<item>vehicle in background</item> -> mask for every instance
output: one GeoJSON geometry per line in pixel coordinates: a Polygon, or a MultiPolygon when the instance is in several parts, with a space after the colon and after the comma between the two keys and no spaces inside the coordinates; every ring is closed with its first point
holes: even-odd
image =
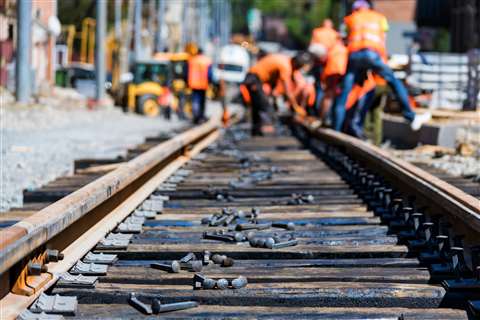
{"type": "Polygon", "coordinates": [[[124,111],[129,112],[134,112],[151,117],[156,117],[162,112],[169,119],[172,100],[172,95],[168,85],[171,78],[171,67],[169,61],[145,60],[135,62],[130,73],[121,76],[120,82],[116,89],[110,91],[115,100],[115,104],[123,107],[124,111]]]}
{"type": "Polygon", "coordinates": [[[250,66],[250,57],[246,49],[239,45],[232,44],[223,47],[220,52],[218,62],[216,66],[213,71],[213,77],[215,81],[223,80],[227,82],[234,83],[241,83],[244,79],[247,73],[250,66]]]}

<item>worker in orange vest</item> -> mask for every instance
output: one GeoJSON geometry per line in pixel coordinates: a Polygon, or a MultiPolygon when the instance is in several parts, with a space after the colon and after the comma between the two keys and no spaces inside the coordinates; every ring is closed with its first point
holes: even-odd
{"type": "Polygon", "coordinates": [[[268,113],[272,108],[269,100],[263,89],[263,83],[269,84],[271,88],[276,88],[278,85],[283,86],[283,95],[285,95],[293,110],[301,114],[305,113],[298,103],[293,93],[293,72],[297,70],[308,72],[311,66],[311,55],[305,52],[301,52],[293,58],[283,54],[269,54],[259,60],[255,65],[251,67],[243,83],[247,89],[250,97],[252,109],[252,135],[262,135],[262,114],[268,113]]]}
{"type": "Polygon", "coordinates": [[[322,86],[322,74],[324,70],[328,52],[337,42],[340,37],[339,33],[334,29],[333,22],[329,19],[325,19],[320,27],[315,28],[312,33],[309,50],[315,57],[311,73],[315,80],[315,90],[316,94],[315,103],[316,114],[321,113],[321,103],[324,93],[322,86]]]}
{"type": "Polygon", "coordinates": [[[349,55],[348,68],[342,83],[342,92],[337,98],[334,107],[334,129],[340,131],[343,126],[346,111],[345,107],[348,95],[357,79],[365,77],[366,72],[369,70],[385,79],[396,95],[402,108],[403,116],[410,122],[412,130],[418,130],[426,122],[431,118],[431,113],[426,113],[418,116],[412,109],[409,100],[407,91],[401,81],[395,78],[393,71],[382,61],[381,54],[386,51],[385,46],[385,33],[388,29],[388,23],[386,17],[371,8],[369,3],[365,0],[356,0],[353,5],[353,13],[344,19],[348,34],[347,38],[349,55]]]}
{"type": "Polygon", "coordinates": [[[192,90],[191,99],[192,105],[193,123],[197,124],[205,120],[205,110],[206,92],[211,81],[211,73],[212,75],[211,66],[212,64],[211,59],[204,55],[202,49],[198,49],[198,52],[190,57],[188,61],[187,81],[188,87],[192,90]]]}
{"type": "Polygon", "coordinates": [[[340,91],[339,92],[339,87],[347,69],[348,55],[348,51],[341,39],[337,39],[332,47],[328,51],[324,69],[321,78],[324,90],[324,94],[319,107],[319,115],[320,119],[325,120],[330,107],[333,101],[340,91]]]}

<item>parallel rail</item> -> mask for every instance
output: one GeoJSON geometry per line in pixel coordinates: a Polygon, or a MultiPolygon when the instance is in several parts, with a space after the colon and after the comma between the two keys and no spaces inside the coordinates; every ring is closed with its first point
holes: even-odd
{"type": "Polygon", "coordinates": [[[1,230],[0,247],[0,271],[3,297],[0,301],[0,314],[2,319],[14,318],[44,291],[54,284],[57,279],[56,274],[66,271],[104,236],[135,209],[155,188],[173,172],[218,137],[221,124],[220,118],[213,118],[206,123],[191,129],[151,149],[89,184],[10,227],[1,230]],[[45,284],[31,296],[21,296],[10,293],[5,295],[5,289],[12,288],[15,280],[25,268],[28,261],[47,248],[63,251],[66,258],[59,262],[49,264],[49,274],[43,274],[45,284]]]}
{"type": "MultiPolygon", "coordinates": [[[[200,302],[201,308],[172,313],[172,317],[201,317],[205,318],[246,317],[294,318],[298,316],[336,318],[346,315],[353,318],[386,319],[466,319],[465,312],[453,308],[466,308],[460,294],[449,296],[441,286],[433,284],[427,270],[405,244],[399,244],[395,235],[359,199],[337,173],[289,138],[276,137],[237,141],[228,140],[208,154],[204,161],[187,164],[190,159],[219,138],[220,121],[216,119],[182,134],[148,151],[97,180],[13,226],[3,230],[0,242],[0,269],[3,287],[11,288],[15,278],[30,259],[46,248],[60,249],[65,254],[65,260],[48,264],[49,273],[45,284],[30,297],[7,293],[0,302],[0,317],[7,319],[13,318],[32,303],[38,295],[48,289],[53,293],[80,296],[79,317],[90,318],[96,315],[116,317],[137,317],[142,315],[125,303],[130,291],[139,291],[144,302],[158,295],[169,301],[193,299],[200,302]],[[126,250],[96,250],[106,253],[117,253],[120,259],[96,289],[63,289],[54,287],[59,273],[66,272],[147,198],[153,193],[167,194],[171,198],[162,214],[149,223],[126,250]],[[201,239],[202,233],[213,229],[199,224],[200,219],[222,210],[223,205],[247,211],[254,207],[261,209],[260,221],[281,223],[292,221],[297,226],[295,231],[269,230],[258,232],[265,236],[295,234],[300,245],[276,250],[250,247],[248,243],[227,244],[201,239]],[[148,268],[151,260],[162,262],[180,258],[191,251],[200,256],[204,250],[226,254],[237,261],[232,269],[207,266],[205,273],[216,278],[245,274],[250,282],[247,288],[236,291],[191,291],[191,273],[167,274],[148,268]],[[175,191],[156,191],[157,187],[179,168],[186,165],[194,175],[178,185],[175,191]],[[269,170],[272,177],[248,185],[237,184],[245,174],[264,173],[269,170]],[[292,193],[315,196],[312,202],[287,205],[292,193]],[[240,160],[238,153],[248,157],[240,160]]],[[[387,180],[406,196],[416,194],[418,204],[427,204],[453,223],[454,230],[463,233],[468,246],[480,244],[480,205],[476,199],[406,162],[390,157],[385,151],[334,131],[316,128],[310,119],[294,119],[294,125],[315,151],[314,140],[319,140],[326,155],[331,146],[387,180]]]]}

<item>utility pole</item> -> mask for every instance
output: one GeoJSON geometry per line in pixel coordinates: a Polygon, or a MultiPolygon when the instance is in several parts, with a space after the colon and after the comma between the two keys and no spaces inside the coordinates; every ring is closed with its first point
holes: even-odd
{"type": "Polygon", "coordinates": [[[102,0],[97,0],[96,3],[96,40],[95,38],[96,46],[95,68],[96,74],[96,100],[99,101],[103,99],[105,92],[106,71],[105,68],[105,50],[106,28],[106,1],[102,0]]]}
{"type": "Polygon", "coordinates": [[[31,9],[32,1],[17,1],[17,48],[16,71],[16,99],[18,102],[25,103],[29,102],[31,91],[31,70],[30,68],[31,64],[30,60],[31,48],[31,9]]]}
{"type": "Polygon", "coordinates": [[[155,47],[157,52],[163,52],[164,48],[162,36],[164,19],[165,5],[165,0],[158,0],[157,21],[157,30],[155,40],[155,47]]]}
{"type": "Polygon", "coordinates": [[[121,30],[122,10],[122,0],[115,0],[114,6],[115,4],[115,12],[114,10],[115,17],[114,15],[115,23],[115,37],[117,41],[121,39],[121,30]]]}
{"type": "Polygon", "coordinates": [[[139,60],[141,51],[141,43],[142,21],[142,0],[134,0],[134,54],[134,61],[135,61],[139,60]]]}

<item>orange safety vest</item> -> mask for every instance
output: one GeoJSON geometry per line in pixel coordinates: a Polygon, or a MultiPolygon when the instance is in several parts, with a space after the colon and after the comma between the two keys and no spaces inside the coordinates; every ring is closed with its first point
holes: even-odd
{"type": "Polygon", "coordinates": [[[324,82],[328,76],[338,75],[342,76],[346,73],[348,62],[348,50],[341,41],[337,41],[331,49],[329,49],[326,62],[325,67],[322,74],[322,79],[324,82]]]}
{"type": "Polygon", "coordinates": [[[361,9],[356,11],[355,11],[344,19],[346,25],[348,30],[348,47],[350,53],[364,49],[369,49],[374,50],[381,54],[385,51],[385,32],[386,20],[385,16],[371,9],[361,9]]]}
{"type": "Polygon", "coordinates": [[[195,55],[190,58],[188,62],[188,84],[189,88],[196,90],[207,90],[209,85],[208,76],[208,71],[211,64],[211,59],[203,55],[195,55]]]}
{"type": "Polygon", "coordinates": [[[339,37],[339,35],[335,29],[327,27],[317,27],[319,28],[315,28],[312,32],[311,44],[320,44],[324,46],[327,50],[331,48],[336,42],[339,37]]]}

